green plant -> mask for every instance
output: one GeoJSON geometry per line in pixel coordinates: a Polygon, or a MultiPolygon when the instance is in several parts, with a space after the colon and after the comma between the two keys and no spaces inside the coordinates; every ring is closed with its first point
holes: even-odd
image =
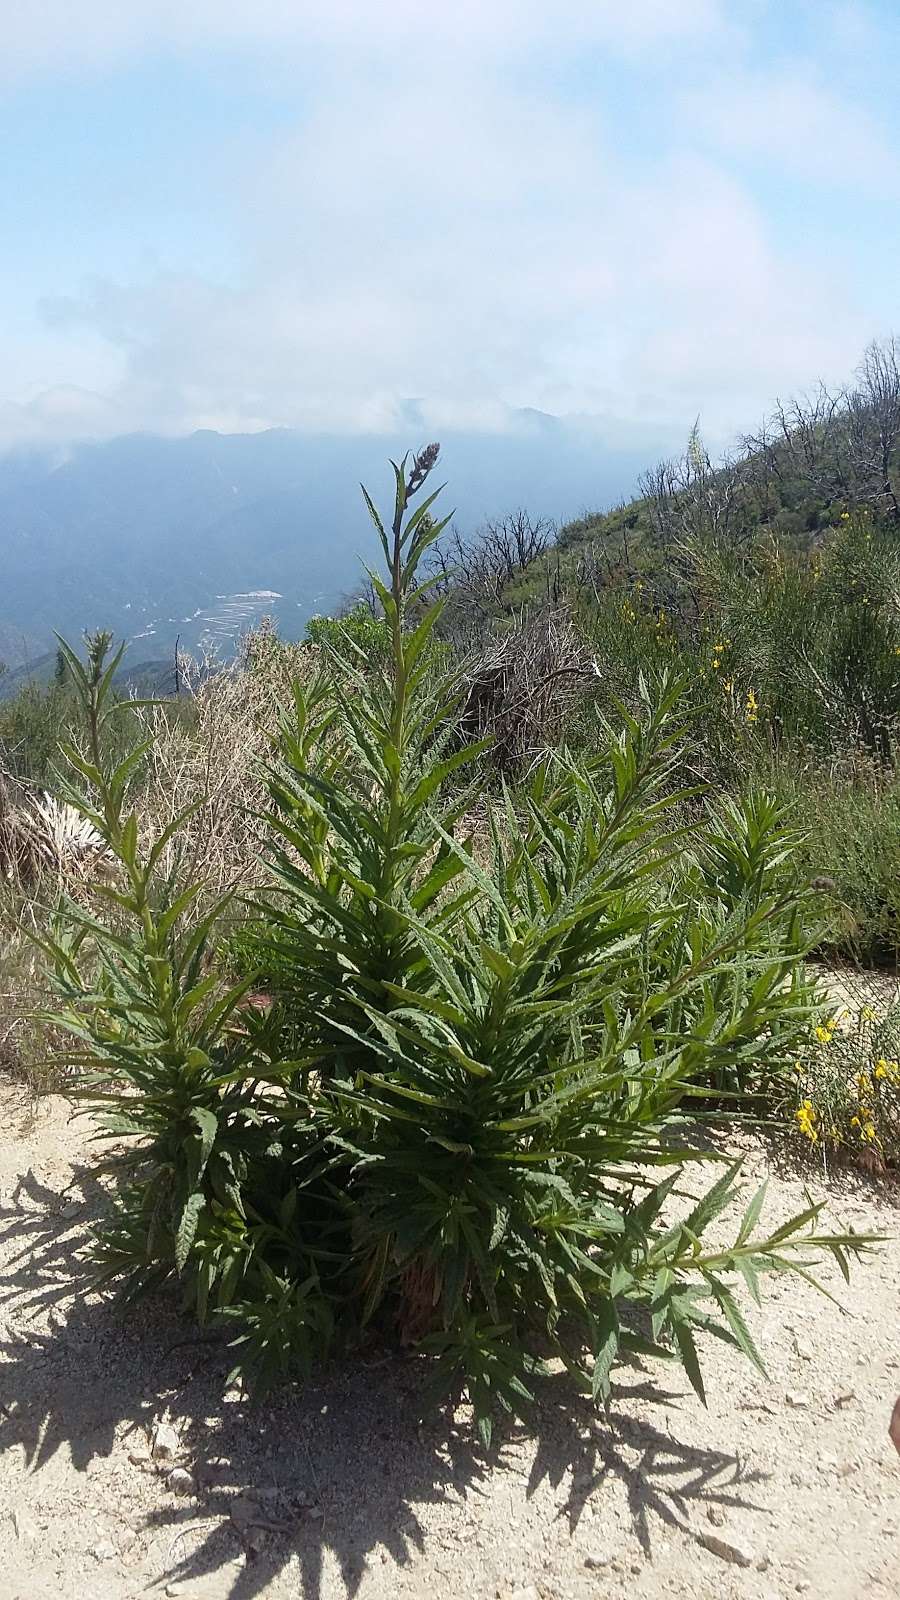
{"type": "Polygon", "coordinates": [[[388,655],[390,644],[390,635],[385,619],[376,616],[364,600],[360,600],[340,617],[316,616],[306,624],[306,638],[312,644],[325,647],[342,655],[350,655],[357,663],[382,664],[388,655]]]}
{"type": "Polygon", "coordinates": [[[808,1047],[798,1058],[787,1107],[799,1137],[812,1147],[851,1155],[876,1169],[900,1164],[900,1004],[878,1005],[868,1001],[850,1009],[846,1008],[823,1020],[812,1032],[808,1047]]]}
{"type": "Polygon", "coordinates": [[[895,771],[877,772],[860,765],[843,772],[824,774],[800,785],[796,806],[804,815],[807,835],[802,853],[811,873],[817,874],[822,887],[824,911],[823,947],[839,950],[862,964],[900,965],[900,779],[895,771]]]}
{"type": "Polygon", "coordinates": [[[311,1364],[336,1339],[358,1342],[373,1319],[434,1356],[440,1382],[467,1386],[485,1442],[497,1407],[520,1412],[546,1355],[556,1355],[599,1401],[609,1396],[612,1369],[621,1356],[676,1356],[702,1395],[698,1335],[712,1333],[762,1364],[733,1290],[773,1271],[804,1271],[829,1252],[843,1269],[868,1240],[816,1231],[816,1204],[771,1233],[759,1232],[760,1190],[724,1245],[719,1217],[737,1196],[737,1164],[696,1199],[685,1174],[710,1154],[689,1144],[691,1114],[718,1075],[776,1072],[818,1015],[798,972],[801,895],[782,879],[787,840],[778,810],[760,798],[719,813],[688,871],[678,872],[676,755],[685,738],[677,677],[640,685],[640,712],[623,711],[590,761],[548,756],[524,794],[506,790],[496,804],[458,784],[480,747],[451,748],[457,683],[436,683],[426,654],[443,602],[429,603],[418,570],[441,526],[430,519],[433,493],[411,510],[437,459],[436,445],[396,467],[394,519],[386,530],[368,496],[387,576],[372,575],[390,639],[384,670],[361,672],[347,663],[297,690],[271,771],[273,890],[250,904],[274,982],[273,1003],[259,1013],[242,1005],[250,979],[224,990],[210,947],[219,907],[191,922],[198,886],[160,877],[160,860],[181,819],[144,844],[126,792],[142,748],[107,771],[102,748],[110,677],[105,642],[92,645],[87,668],[69,651],[70,673],[87,718],[90,753],[65,752],[79,782],[68,789],[117,855],[120,881],[102,888],[107,920],[65,904],[57,936],[44,942],[64,1002],[55,1019],[80,1041],[106,1129],[135,1135],[117,1218],[103,1235],[103,1270],[135,1289],[176,1274],[200,1317],[223,1315],[237,1324],[238,1370],[268,1379],[311,1364]],[[79,962],[89,946],[97,975],[86,985],[79,962]],[[670,893],[659,894],[660,868],[672,860],[670,893]],[[465,826],[476,801],[485,820],[480,831],[465,826]]]}
{"type": "Polygon", "coordinates": [[[264,1171],[276,1126],[259,1083],[267,1068],[267,1019],[239,1012],[248,982],[226,989],[209,960],[209,935],[232,896],[221,897],[200,916],[191,915],[204,885],[181,885],[161,868],[165,852],[200,802],[192,802],[151,841],[141,841],[138,811],[129,808],[129,785],[149,745],[146,740],[113,766],[105,760],[104,740],[109,721],[137,703],[116,703],[110,690],[123,648],[108,663],[109,635],[89,637],[86,664],[65,644],[61,646],[86,725],[86,754],[70,743],[62,746],[69,776],[60,778],[60,789],[102,835],[117,865],[115,880],[94,884],[95,911],[67,897],[61,903],[51,930],[36,939],[51,963],[56,992],[62,1004],[46,1019],[76,1041],[68,1060],[87,1075],[82,1082],[105,1133],[135,1135],[138,1141],[118,1163],[122,1180],[117,1217],[104,1234],[100,1252],[104,1275],[126,1277],[131,1289],[145,1288],[192,1260],[191,1285],[201,1317],[212,1295],[228,1305],[245,1274],[258,1221],[249,1210],[253,1189],[245,1183],[254,1159],[264,1171]]]}

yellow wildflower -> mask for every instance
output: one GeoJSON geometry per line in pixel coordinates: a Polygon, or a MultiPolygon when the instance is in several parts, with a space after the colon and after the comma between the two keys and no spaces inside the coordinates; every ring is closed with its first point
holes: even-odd
{"type": "Polygon", "coordinates": [[[817,1114],[811,1101],[807,1098],[796,1111],[795,1116],[800,1131],[810,1142],[814,1143],[818,1141],[818,1133],[815,1127],[817,1114]]]}
{"type": "Polygon", "coordinates": [[[837,1014],[829,1019],[823,1024],[818,1025],[815,1030],[815,1037],[821,1043],[826,1044],[830,1044],[840,1019],[837,1014]]]}

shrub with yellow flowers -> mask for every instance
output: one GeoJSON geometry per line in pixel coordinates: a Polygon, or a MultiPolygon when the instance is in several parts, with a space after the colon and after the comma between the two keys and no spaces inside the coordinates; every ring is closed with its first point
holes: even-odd
{"type": "Polygon", "coordinates": [[[865,1153],[869,1166],[900,1166],[900,998],[881,1007],[868,1003],[827,1016],[814,1027],[807,1052],[796,1062],[790,1120],[800,1138],[810,1145],[851,1155],[865,1153]]]}

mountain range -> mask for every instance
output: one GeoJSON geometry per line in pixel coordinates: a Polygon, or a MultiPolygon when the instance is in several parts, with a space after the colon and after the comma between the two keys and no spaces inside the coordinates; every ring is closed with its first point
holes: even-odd
{"type": "MultiPolygon", "coordinates": [[[[131,659],[166,659],[180,636],[182,649],[231,655],[241,632],[268,611],[286,637],[298,637],[311,614],[330,611],[361,578],[361,562],[375,559],[377,547],[358,484],[364,480],[377,505],[391,506],[394,482],[387,459],[426,442],[426,437],[310,435],[281,429],[240,436],[205,431],[179,438],[133,435],[72,447],[61,455],[19,451],[0,456],[0,652],[8,683],[44,669],[54,650],[54,631],[76,640],[84,630],[104,625],[131,642],[131,659]]],[[[462,532],[472,534],[484,519],[524,505],[534,514],[560,519],[617,500],[630,489],[649,456],[647,447],[609,445],[595,426],[519,411],[504,433],[446,433],[438,479],[450,484],[442,500],[462,532]]]]}

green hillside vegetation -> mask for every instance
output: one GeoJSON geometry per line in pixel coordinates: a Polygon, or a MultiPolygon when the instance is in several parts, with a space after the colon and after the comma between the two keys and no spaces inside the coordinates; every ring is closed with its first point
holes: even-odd
{"type": "Polygon", "coordinates": [[[824,941],[854,959],[897,961],[900,948],[897,748],[900,729],[900,372],[894,342],[867,352],[856,388],[778,409],[774,421],[733,460],[714,467],[695,429],[684,456],[645,473],[639,499],[565,525],[556,533],[521,513],[489,525],[478,540],[446,539],[437,564],[447,602],[444,636],[466,651],[505,651],[505,675],[523,705],[526,685],[539,701],[545,675],[570,672],[584,693],[567,697],[566,740],[591,744],[593,716],[633,702],[639,677],[670,663],[684,676],[694,717],[685,770],[695,778],[732,792],[760,780],[795,805],[809,833],[804,855],[826,887],[824,941]]]}

